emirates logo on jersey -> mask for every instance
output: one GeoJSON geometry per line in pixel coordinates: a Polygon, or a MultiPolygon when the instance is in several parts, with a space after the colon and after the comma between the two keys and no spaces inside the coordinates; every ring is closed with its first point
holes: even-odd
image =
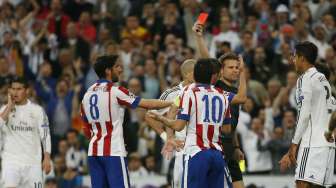
{"type": "Polygon", "coordinates": [[[10,126],[13,131],[26,132],[32,132],[34,128],[29,126],[16,126],[12,125],[10,126]]]}

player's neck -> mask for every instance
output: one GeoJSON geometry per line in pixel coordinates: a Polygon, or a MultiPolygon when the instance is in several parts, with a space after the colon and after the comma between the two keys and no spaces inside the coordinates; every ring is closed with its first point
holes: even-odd
{"type": "Polygon", "coordinates": [[[192,82],[185,80],[184,79],[181,83],[183,87],[184,87],[191,84],[192,82]]]}
{"type": "Polygon", "coordinates": [[[307,64],[303,66],[302,74],[306,73],[310,68],[315,67],[312,65],[307,63],[307,64]]]}
{"type": "Polygon", "coordinates": [[[231,87],[231,85],[232,87],[234,83],[229,81],[230,80],[228,80],[224,78],[224,79],[221,80],[227,85],[231,87]]]}

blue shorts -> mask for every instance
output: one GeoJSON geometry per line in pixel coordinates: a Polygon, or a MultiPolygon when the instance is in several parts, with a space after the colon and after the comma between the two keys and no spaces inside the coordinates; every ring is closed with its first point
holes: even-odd
{"type": "Polygon", "coordinates": [[[225,188],[224,184],[230,188],[232,187],[230,178],[227,170],[227,166],[222,154],[220,151],[213,149],[207,149],[199,152],[191,158],[186,157],[184,167],[183,177],[182,188],[203,188],[207,187],[216,188],[225,188]]]}
{"type": "Polygon", "coordinates": [[[89,156],[88,158],[88,162],[89,170],[91,178],[91,182],[92,188],[126,188],[130,187],[129,178],[127,167],[127,161],[125,157],[115,156],[106,156],[108,157],[100,156],[89,156]]]}

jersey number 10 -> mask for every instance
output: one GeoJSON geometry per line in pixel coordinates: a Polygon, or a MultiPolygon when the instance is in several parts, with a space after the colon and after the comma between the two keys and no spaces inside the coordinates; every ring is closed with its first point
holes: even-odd
{"type": "Polygon", "coordinates": [[[42,188],[42,183],[40,182],[34,182],[34,188],[42,188]]]}
{"type": "MultiPolygon", "coordinates": [[[[216,123],[220,123],[222,119],[223,115],[223,104],[222,100],[219,96],[215,96],[211,98],[211,112],[212,112],[211,116],[212,122],[216,123]],[[219,105],[219,109],[217,112],[217,105],[219,105]]],[[[205,105],[205,116],[203,120],[203,122],[211,123],[210,122],[210,116],[209,109],[210,111],[209,97],[208,95],[204,95],[202,99],[205,105]]]]}

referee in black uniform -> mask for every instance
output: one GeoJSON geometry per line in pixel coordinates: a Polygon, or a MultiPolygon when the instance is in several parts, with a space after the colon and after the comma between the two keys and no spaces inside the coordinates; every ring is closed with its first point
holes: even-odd
{"type": "MultiPolygon", "coordinates": [[[[244,159],[244,155],[241,150],[239,144],[238,138],[235,132],[236,127],[238,122],[239,110],[239,105],[230,105],[231,115],[232,132],[231,135],[223,135],[222,140],[224,151],[225,156],[232,179],[233,184],[233,188],[244,188],[242,176],[242,172],[240,170],[238,161],[244,159]]],[[[239,68],[240,64],[239,57],[233,53],[226,53],[217,60],[222,64],[218,66],[217,70],[220,70],[220,76],[219,80],[215,84],[215,86],[229,92],[237,93],[238,89],[234,85],[239,79],[239,68]]],[[[211,58],[205,42],[203,36],[204,25],[200,24],[199,25],[197,21],[192,28],[194,32],[197,46],[199,51],[202,58],[211,58]]]]}
{"type": "MultiPolygon", "coordinates": [[[[228,164],[229,171],[230,171],[234,188],[242,188],[244,187],[241,170],[240,170],[238,161],[244,159],[244,156],[240,148],[238,137],[235,131],[238,123],[239,111],[239,105],[230,105],[231,117],[231,122],[232,128],[231,135],[228,136],[226,135],[222,137],[222,141],[224,150],[225,157],[228,164]]],[[[215,86],[228,92],[237,93],[238,89],[234,85],[239,79],[239,60],[238,56],[233,53],[226,53],[218,59],[222,67],[220,73],[221,77],[215,84],[215,86]]]]}

